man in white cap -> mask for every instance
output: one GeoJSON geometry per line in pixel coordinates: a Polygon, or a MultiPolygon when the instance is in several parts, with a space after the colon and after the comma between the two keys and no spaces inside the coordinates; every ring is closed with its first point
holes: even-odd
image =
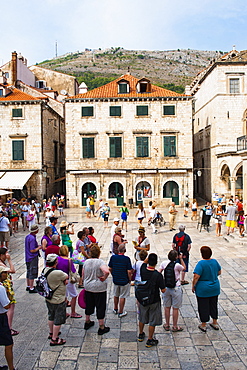
{"type": "Polygon", "coordinates": [[[2,284],[3,281],[7,279],[7,274],[10,269],[6,267],[2,266],[0,266],[0,346],[5,346],[5,357],[8,364],[8,366],[1,366],[0,369],[7,369],[14,370],[13,359],[13,341],[11,333],[8,322],[7,312],[9,307],[10,307],[10,301],[7,295],[5,287],[2,284]]]}
{"type": "Polygon", "coordinates": [[[49,287],[53,290],[53,294],[51,299],[46,299],[46,303],[48,310],[49,339],[51,340],[50,345],[51,346],[63,345],[67,342],[59,336],[61,325],[65,323],[66,319],[66,286],[68,283],[68,275],[64,272],[60,270],[56,270],[57,265],[58,261],[58,256],[55,254],[48,254],[46,260],[46,264],[47,266],[44,270],[44,274],[48,276],[46,276],[49,287]]]}
{"type": "Polygon", "coordinates": [[[27,235],[25,239],[25,259],[27,271],[26,280],[27,280],[27,284],[26,291],[29,291],[29,293],[37,293],[36,287],[35,289],[34,286],[34,281],[38,276],[38,266],[39,250],[43,247],[39,246],[36,237],[37,232],[38,234],[39,228],[38,226],[39,225],[35,224],[31,226],[31,230],[30,234],[27,235]]]}
{"type": "Polygon", "coordinates": [[[111,233],[111,238],[110,251],[112,254],[113,250],[113,238],[115,234],[115,230],[117,226],[118,227],[120,220],[118,217],[115,217],[113,220],[113,224],[110,231],[111,233]]]}

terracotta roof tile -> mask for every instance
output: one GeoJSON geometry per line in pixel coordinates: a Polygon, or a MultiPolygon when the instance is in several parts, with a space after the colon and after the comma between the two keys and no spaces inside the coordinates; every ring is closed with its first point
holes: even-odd
{"type": "Polygon", "coordinates": [[[85,93],[70,97],[67,99],[76,99],[99,98],[126,98],[130,97],[131,98],[136,97],[140,98],[145,97],[181,97],[186,95],[180,94],[151,84],[151,92],[139,93],[136,90],[136,85],[138,81],[143,80],[127,74],[122,76],[115,80],[107,84],[97,88],[85,93]],[[118,93],[118,81],[122,81],[120,80],[125,80],[129,82],[130,88],[130,93],[118,93]]]}
{"type": "Polygon", "coordinates": [[[12,92],[10,93],[5,97],[0,96],[0,101],[25,101],[36,100],[40,100],[40,98],[36,98],[15,88],[8,88],[12,90],[12,92]]]}

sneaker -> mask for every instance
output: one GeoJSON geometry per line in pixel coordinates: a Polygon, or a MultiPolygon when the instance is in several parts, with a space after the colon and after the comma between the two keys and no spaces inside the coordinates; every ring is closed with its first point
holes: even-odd
{"type": "Polygon", "coordinates": [[[138,339],[139,343],[140,342],[144,341],[145,335],[144,331],[143,333],[140,333],[137,339],[138,339]]]}
{"type": "Polygon", "coordinates": [[[113,309],[113,313],[117,315],[118,313],[118,309],[113,309]]]}
{"type": "Polygon", "coordinates": [[[146,347],[149,347],[147,348],[154,346],[156,346],[158,344],[158,340],[156,339],[148,339],[146,343],[146,347]]]}
{"type": "Polygon", "coordinates": [[[90,327],[94,326],[94,321],[89,321],[91,322],[85,322],[84,326],[84,330],[88,330],[90,327]]]}
{"type": "Polygon", "coordinates": [[[118,317],[121,318],[127,315],[127,311],[123,311],[123,312],[118,314],[118,317]]]}
{"type": "Polygon", "coordinates": [[[30,287],[26,287],[26,291],[29,291],[30,289],[30,287]]]}
{"type": "Polygon", "coordinates": [[[32,288],[34,289],[29,289],[29,292],[30,294],[37,293],[39,292],[35,289],[37,288],[32,288]]]}
{"type": "Polygon", "coordinates": [[[104,329],[99,328],[98,331],[98,335],[102,335],[109,332],[110,331],[110,327],[106,327],[105,325],[104,329]]]}
{"type": "Polygon", "coordinates": [[[0,370],[8,370],[8,366],[6,365],[4,366],[0,366],[0,370]]]}

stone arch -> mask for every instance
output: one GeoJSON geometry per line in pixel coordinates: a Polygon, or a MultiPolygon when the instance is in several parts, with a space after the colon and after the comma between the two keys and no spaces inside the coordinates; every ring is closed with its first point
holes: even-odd
{"type": "Polygon", "coordinates": [[[82,184],[81,189],[81,204],[82,206],[86,206],[86,201],[88,196],[90,195],[94,195],[94,198],[97,198],[97,187],[95,183],[91,181],[86,181],[82,184]]]}
{"type": "Polygon", "coordinates": [[[172,198],[172,200],[177,206],[179,203],[179,185],[176,181],[172,180],[173,181],[169,180],[170,181],[166,181],[163,186],[163,198],[172,198]]]}

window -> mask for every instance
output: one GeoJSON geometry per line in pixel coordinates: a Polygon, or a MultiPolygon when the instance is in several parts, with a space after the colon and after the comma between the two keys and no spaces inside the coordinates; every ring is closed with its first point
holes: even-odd
{"type": "Polygon", "coordinates": [[[84,117],[93,116],[94,114],[94,107],[92,106],[88,106],[86,107],[82,107],[82,117],[84,117]]]}
{"type": "Polygon", "coordinates": [[[122,157],[122,138],[120,137],[110,137],[110,156],[111,158],[115,158],[122,157]]]}
{"type": "Polygon", "coordinates": [[[5,72],[5,76],[8,80],[9,76],[9,72],[5,72]]]}
{"type": "Polygon", "coordinates": [[[0,96],[3,96],[3,89],[0,89],[0,96]]]}
{"type": "Polygon", "coordinates": [[[14,108],[16,109],[12,109],[12,117],[15,118],[23,117],[23,115],[22,108],[14,108]]]}
{"type": "Polygon", "coordinates": [[[121,116],[121,106],[110,106],[110,116],[121,116]]]}
{"type": "Polygon", "coordinates": [[[147,116],[148,114],[148,106],[146,105],[140,105],[142,106],[137,106],[136,109],[136,115],[139,116],[147,116]]]}
{"type": "Polygon", "coordinates": [[[175,115],[175,106],[173,105],[167,105],[163,106],[163,115],[175,115]]]}
{"type": "Polygon", "coordinates": [[[164,136],[164,155],[165,157],[169,157],[176,156],[176,136],[164,136]]]}
{"type": "Polygon", "coordinates": [[[83,158],[93,158],[95,157],[94,142],[94,138],[82,138],[82,154],[83,158]]]}
{"type": "Polygon", "coordinates": [[[239,78],[231,78],[230,81],[230,93],[234,94],[239,93],[240,93],[240,83],[239,78]]]}
{"type": "Polygon", "coordinates": [[[121,83],[117,86],[119,86],[119,93],[128,93],[128,84],[126,83],[121,83]]]}
{"type": "Polygon", "coordinates": [[[13,140],[12,143],[12,159],[15,160],[24,160],[24,141],[22,140],[13,140]]]}
{"type": "Polygon", "coordinates": [[[137,137],[136,140],[136,156],[139,157],[148,157],[149,155],[149,138],[147,137],[137,137]]]}
{"type": "Polygon", "coordinates": [[[36,80],[36,87],[40,89],[44,89],[46,86],[46,81],[42,80],[38,80],[37,82],[36,80]]]}

